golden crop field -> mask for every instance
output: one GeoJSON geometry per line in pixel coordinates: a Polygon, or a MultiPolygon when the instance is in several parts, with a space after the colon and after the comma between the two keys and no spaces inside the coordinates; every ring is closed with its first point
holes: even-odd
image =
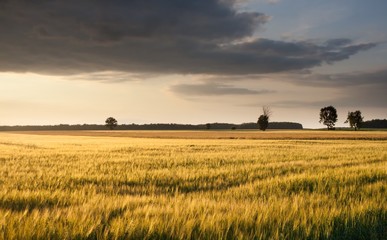
{"type": "Polygon", "coordinates": [[[0,133],[0,239],[387,239],[387,132],[283,131],[259,132],[255,131],[179,131],[112,131],[75,131],[71,132],[48,132],[0,133]]]}

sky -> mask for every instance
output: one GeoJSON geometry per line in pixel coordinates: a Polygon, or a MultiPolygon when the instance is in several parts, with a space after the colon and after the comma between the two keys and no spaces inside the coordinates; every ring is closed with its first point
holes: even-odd
{"type": "Polygon", "coordinates": [[[270,107],[272,114],[270,121],[285,121],[302,123],[305,128],[324,128],[319,122],[319,113],[321,108],[332,105],[337,109],[339,118],[336,126],[346,126],[345,121],[348,111],[360,110],[366,120],[387,118],[387,1],[383,0],[185,0],[109,0],[66,0],[0,0],[0,125],[104,124],[105,119],[110,116],[116,118],[119,124],[168,123],[183,123],[192,124],[222,122],[231,123],[256,122],[264,106],[270,107]]]}

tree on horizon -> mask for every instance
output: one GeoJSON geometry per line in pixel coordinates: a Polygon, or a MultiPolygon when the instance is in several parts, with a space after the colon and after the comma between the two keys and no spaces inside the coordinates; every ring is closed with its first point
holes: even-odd
{"type": "Polygon", "coordinates": [[[110,117],[106,119],[105,122],[105,126],[111,130],[112,130],[116,127],[117,127],[118,124],[116,119],[112,117],[110,117]]]}
{"type": "Polygon", "coordinates": [[[263,114],[259,116],[259,117],[257,122],[260,130],[265,131],[268,127],[269,123],[269,119],[272,113],[271,110],[268,106],[265,106],[261,109],[263,109],[263,114]]]}
{"type": "Polygon", "coordinates": [[[351,128],[354,128],[356,132],[356,130],[360,129],[361,126],[363,122],[363,117],[361,115],[361,111],[359,110],[354,111],[356,112],[348,112],[347,120],[343,123],[349,123],[351,128]]]}
{"type": "Polygon", "coordinates": [[[338,117],[336,109],[332,106],[326,106],[328,107],[321,108],[320,111],[320,121],[318,122],[322,123],[327,126],[328,130],[334,130],[334,127],[338,117]]]}

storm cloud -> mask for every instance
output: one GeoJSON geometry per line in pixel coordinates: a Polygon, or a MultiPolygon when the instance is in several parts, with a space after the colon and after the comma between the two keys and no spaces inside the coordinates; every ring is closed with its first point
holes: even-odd
{"type": "Polygon", "coordinates": [[[270,18],[262,12],[240,12],[235,8],[236,1],[228,0],[172,0],[168,1],[148,0],[113,0],[109,1],[95,0],[74,1],[44,0],[37,1],[15,0],[0,2],[0,71],[29,72],[44,74],[67,75],[112,71],[135,73],[169,74],[167,73],[192,74],[238,75],[273,73],[308,69],[326,63],[332,63],[346,59],[359,52],[374,47],[376,43],[356,43],[348,39],[332,39],[325,42],[301,41],[278,41],[256,37],[257,32],[270,18]]]}

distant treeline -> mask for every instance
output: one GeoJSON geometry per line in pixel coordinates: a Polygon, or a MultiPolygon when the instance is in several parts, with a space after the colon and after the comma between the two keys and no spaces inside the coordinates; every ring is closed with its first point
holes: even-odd
{"type": "MultiPolygon", "coordinates": [[[[250,122],[252,123],[233,124],[227,123],[211,123],[194,125],[190,124],[126,124],[118,125],[116,129],[119,130],[201,130],[212,129],[216,130],[239,129],[258,129],[257,123],[250,122]]],[[[35,126],[37,125],[29,126],[0,126],[0,131],[33,131],[56,130],[105,130],[107,129],[105,125],[91,124],[81,124],[75,125],[63,124],[58,125],[49,125],[35,126]]],[[[270,122],[268,129],[303,129],[302,124],[290,122],[270,122]]],[[[387,119],[373,119],[375,120],[366,121],[362,123],[361,128],[382,128],[387,129],[387,119]]]]}
{"type": "MultiPolygon", "coordinates": [[[[210,124],[210,129],[258,129],[258,127],[257,123],[256,123],[251,122],[251,123],[234,124],[222,123],[214,123],[210,124]]],[[[303,128],[302,124],[289,122],[270,122],[268,128],[269,129],[303,129],[303,128]]],[[[205,127],[204,128],[208,127],[208,124],[204,125],[200,125],[205,127]]]]}
{"type": "Polygon", "coordinates": [[[382,128],[386,129],[387,127],[387,119],[373,119],[375,120],[366,121],[361,124],[361,128],[382,128]]]}
{"type": "MultiPolygon", "coordinates": [[[[250,123],[237,124],[221,123],[211,123],[194,125],[190,124],[125,124],[119,125],[114,129],[119,130],[198,130],[215,129],[219,130],[224,129],[258,129],[257,123],[250,123]]],[[[105,130],[107,129],[105,125],[91,124],[82,124],[75,125],[62,124],[58,125],[29,126],[0,126],[0,131],[33,131],[56,130],[105,130]]],[[[270,122],[268,129],[303,129],[302,125],[298,123],[286,122],[270,122]]]]}

